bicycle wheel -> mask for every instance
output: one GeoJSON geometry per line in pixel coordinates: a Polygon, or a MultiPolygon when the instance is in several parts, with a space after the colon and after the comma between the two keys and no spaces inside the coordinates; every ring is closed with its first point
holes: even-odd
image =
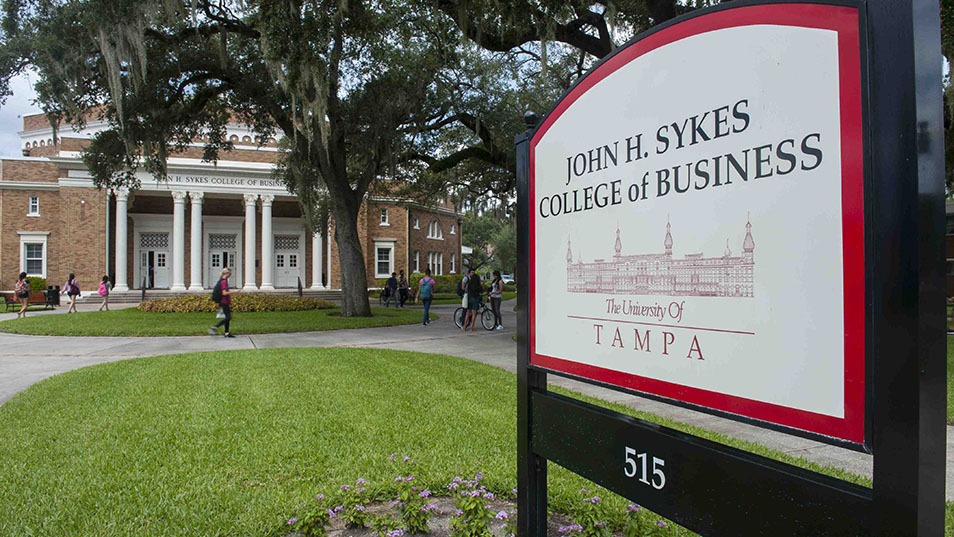
{"type": "Polygon", "coordinates": [[[492,311],[486,307],[482,309],[481,316],[481,323],[484,328],[489,331],[493,330],[495,327],[495,317],[492,311]]]}
{"type": "Polygon", "coordinates": [[[454,322],[458,328],[462,328],[463,321],[464,315],[466,312],[465,308],[459,306],[454,313],[454,322]]]}

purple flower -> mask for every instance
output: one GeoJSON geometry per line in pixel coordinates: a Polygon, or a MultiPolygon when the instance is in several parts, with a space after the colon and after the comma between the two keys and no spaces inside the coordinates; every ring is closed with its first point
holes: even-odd
{"type": "Polygon", "coordinates": [[[627,508],[630,512],[634,513],[638,513],[641,509],[640,505],[634,504],[629,504],[627,508]]]}
{"type": "Polygon", "coordinates": [[[403,537],[404,533],[404,531],[400,529],[397,529],[386,533],[386,537],[403,537]]]}
{"type": "Polygon", "coordinates": [[[358,512],[365,512],[366,509],[364,505],[358,504],[357,503],[354,507],[354,510],[358,512]]]}
{"type": "Polygon", "coordinates": [[[315,496],[315,498],[320,501],[323,500],[324,500],[325,496],[322,494],[320,493],[315,496]]]}
{"type": "Polygon", "coordinates": [[[595,522],[594,525],[596,527],[601,527],[599,528],[605,527],[606,523],[605,521],[595,522]]]}
{"type": "Polygon", "coordinates": [[[422,498],[427,498],[431,496],[431,492],[428,490],[423,490],[417,495],[422,498]]]}
{"type": "Polygon", "coordinates": [[[403,462],[407,463],[408,462],[412,462],[409,456],[404,456],[403,458],[403,462]]]}
{"type": "Polygon", "coordinates": [[[437,508],[436,504],[428,504],[421,508],[421,511],[427,512],[429,511],[436,510],[437,508]]]}
{"type": "Polygon", "coordinates": [[[415,479],[413,475],[408,475],[405,480],[408,482],[410,482],[414,480],[415,479]]]}
{"type": "Polygon", "coordinates": [[[463,511],[456,509],[455,512],[455,516],[458,517],[462,516],[463,515],[463,511]]]}
{"type": "Polygon", "coordinates": [[[516,495],[518,494],[518,490],[517,488],[513,488],[512,491],[513,494],[516,495]]]}
{"type": "Polygon", "coordinates": [[[590,491],[588,489],[582,488],[579,491],[580,494],[589,494],[590,491]]]}
{"type": "Polygon", "coordinates": [[[495,498],[494,494],[489,492],[488,492],[483,495],[483,496],[484,499],[489,500],[494,500],[495,498]]]}
{"type": "Polygon", "coordinates": [[[661,520],[660,520],[656,522],[657,527],[663,528],[667,528],[668,526],[668,525],[665,521],[661,520]]]}
{"type": "Polygon", "coordinates": [[[459,476],[457,477],[456,477],[452,480],[454,483],[458,483],[458,484],[462,482],[462,480],[459,476]]]}
{"type": "Polygon", "coordinates": [[[295,517],[291,517],[287,522],[287,525],[294,525],[299,520],[295,517]]]}
{"type": "Polygon", "coordinates": [[[473,490],[468,493],[468,495],[471,497],[476,497],[480,495],[480,491],[478,490],[473,490]]]}
{"type": "Polygon", "coordinates": [[[360,488],[356,489],[356,493],[359,494],[363,494],[365,492],[365,488],[361,487],[363,488],[360,488]]]}
{"type": "Polygon", "coordinates": [[[453,482],[449,484],[448,483],[447,487],[449,490],[453,490],[452,491],[457,489],[459,485],[455,482],[453,482]]]}
{"type": "Polygon", "coordinates": [[[594,496],[594,497],[583,500],[592,504],[596,504],[601,502],[601,498],[597,496],[594,496]]]}
{"type": "Polygon", "coordinates": [[[350,486],[348,485],[342,485],[339,490],[346,491],[350,489],[350,486]]]}
{"type": "Polygon", "coordinates": [[[344,509],[344,507],[343,505],[339,505],[334,508],[334,512],[337,513],[344,509]]]}
{"type": "Polygon", "coordinates": [[[329,518],[333,518],[336,516],[336,512],[330,509],[326,509],[327,512],[329,516],[329,518]]]}
{"type": "Polygon", "coordinates": [[[360,486],[365,484],[366,483],[364,479],[363,478],[359,478],[355,483],[355,485],[360,486]]]}
{"type": "Polygon", "coordinates": [[[560,527],[558,531],[561,533],[565,533],[582,532],[583,527],[578,524],[573,524],[564,527],[560,527]]]}
{"type": "Polygon", "coordinates": [[[396,501],[391,501],[389,505],[390,507],[394,507],[400,504],[402,502],[396,501]]]}
{"type": "Polygon", "coordinates": [[[397,453],[391,453],[388,458],[388,460],[393,462],[395,460],[396,454],[397,453]]]}
{"type": "Polygon", "coordinates": [[[475,476],[474,480],[476,481],[474,482],[478,482],[482,480],[483,476],[482,472],[478,472],[475,476]]]}
{"type": "Polygon", "coordinates": [[[405,479],[401,476],[397,476],[394,481],[397,482],[403,482],[404,480],[405,479]]]}
{"type": "Polygon", "coordinates": [[[508,517],[508,513],[505,511],[501,511],[496,514],[494,518],[498,520],[506,520],[508,517]]]}

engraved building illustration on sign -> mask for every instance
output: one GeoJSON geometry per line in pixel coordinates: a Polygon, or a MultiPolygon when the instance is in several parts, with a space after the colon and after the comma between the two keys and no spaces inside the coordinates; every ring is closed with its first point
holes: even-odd
{"type": "Polygon", "coordinates": [[[753,297],[754,249],[755,245],[751,232],[752,224],[747,221],[741,256],[733,256],[727,238],[725,251],[721,257],[703,257],[703,253],[687,254],[681,259],[673,258],[673,241],[670,224],[667,220],[663,253],[623,255],[619,225],[616,231],[615,254],[610,260],[596,259],[592,262],[584,263],[579,252],[574,263],[572,246],[568,240],[567,259],[567,291],[575,293],[594,293],[687,296],[711,296],[749,298],[753,297]]]}

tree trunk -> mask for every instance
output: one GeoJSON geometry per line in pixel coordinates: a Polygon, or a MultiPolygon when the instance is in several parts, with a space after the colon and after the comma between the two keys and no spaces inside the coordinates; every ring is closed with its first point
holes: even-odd
{"type": "Polygon", "coordinates": [[[341,273],[342,303],[341,316],[346,317],[371,317],[371,310],[367,290],[367,277],[365,260],[358,234],[357,219],[361,200],[358,201],[358,207],[353,207],[346,200],[336,199],[332,196],[331,207],[335,225],[335,239],[338,246],[339,264],[341,273]]]}

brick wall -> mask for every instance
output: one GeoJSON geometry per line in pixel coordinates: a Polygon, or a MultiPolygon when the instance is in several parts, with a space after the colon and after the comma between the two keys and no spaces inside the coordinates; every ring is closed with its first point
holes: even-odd
{"type": "Polygon", "coordinates": [[[410,264],[413,268],[415,250],[420,253],[420,269],[422,273],[427,266],[428,253],[434,252],[443,253],[443,274],[451,274],[451,254],[455,255],[455,273],[461,273],[460,235],[460,224],[457,216],[448,215],[417,208],[411,208],[411,228],[409,232],[409,255],[411,260],[410,264]],[[443,240],[428,238],[428,227],[435,220],[439,223],[443,234],[443,240]],[[420,229],[413,229],[413,221],[414,217],[419,220],[420,229]],[[455,230],[454,234],[449,233],[453,224],[455,230]]]}

